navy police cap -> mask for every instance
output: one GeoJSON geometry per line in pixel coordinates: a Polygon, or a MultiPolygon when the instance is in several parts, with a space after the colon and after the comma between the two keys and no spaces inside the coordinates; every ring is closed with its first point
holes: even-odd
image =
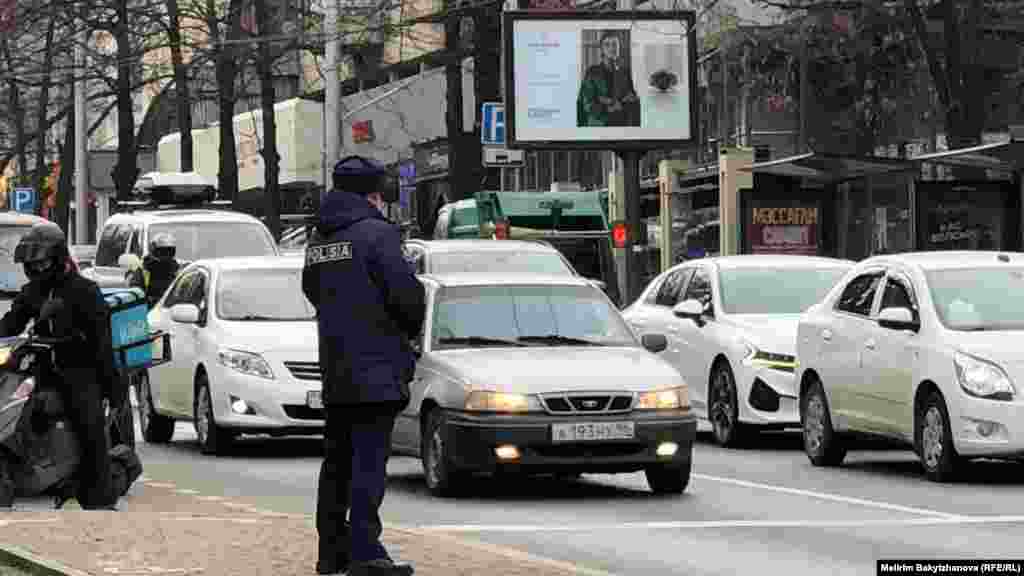
{"type": "Polygon", "coordinates": [[[344,158],[335,164],[332,174],[335,188],[362,195],[366,195],[375,192],[380,192],[388,173],[387,168],[375,160],[356,155],[352,155],[344,158]]]}

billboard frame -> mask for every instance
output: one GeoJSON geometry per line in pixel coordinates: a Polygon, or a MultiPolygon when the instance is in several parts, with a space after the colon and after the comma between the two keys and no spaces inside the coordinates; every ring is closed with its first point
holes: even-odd
{"type": "Polygon", "coordinates": [[[505,91],[504,98],[506,117],[505,134],[506,146],[512,149],[535,150],[589,150],[642,151],[689,148],[698,141],[697,81],[696,14],[693,10],[653,11],[620,10],[612,11],[539,11],[513,10],[503,12],[503,38],[505,91]],[[688,97],[690,124],[690,137],[685,139],[579,140],[538,140],[522,141],[517,138],[516,127],[514,29],[514,22],[522,20],[545,21],[582,21],[589,22],[612,21],[666,21],[671,20],[685,22],[687,29],[687,52],[689,93],[688,97]]]}

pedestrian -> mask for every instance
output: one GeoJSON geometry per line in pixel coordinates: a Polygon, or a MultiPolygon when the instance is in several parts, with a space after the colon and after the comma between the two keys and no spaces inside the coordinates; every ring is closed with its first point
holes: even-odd
{"type": "Polygon", "coordinates": [[[322,203],[314,233],[308,244],[302,282],[304,293],[317,310],[320,360],[325,411],[325,455],[319,478],[316,526],[319,534],[318,575],[347,572],[349,576],[411,576],[413,567],[392,561],[380,540],[382,529],[379,511],[385,492],[387,464],[395,418],[410,403],[409,385],[416,366],[411,342],[421,331],[425,313],[425,291],[402,255],[400,229],[383,217],[384,190],[390,183],[386,169],[374,160],[350,155],[334,165],[333,188],[322,203]]]}

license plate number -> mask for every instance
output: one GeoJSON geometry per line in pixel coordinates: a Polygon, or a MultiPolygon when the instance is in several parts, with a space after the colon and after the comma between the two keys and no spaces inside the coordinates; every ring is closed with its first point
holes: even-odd
{"type": "Polygon", "coordinates": [[[635,438],[635,422],[588,422],[552,424],[552,430],[553,442],[580,442],[631,439],[635,438]]]}
{"type": "Polygon", "coordinates": [[[312,391],[307,391],[307,406],[313,409],[323,409],[322,395],[320,390],[316,390],[312,391]]]}

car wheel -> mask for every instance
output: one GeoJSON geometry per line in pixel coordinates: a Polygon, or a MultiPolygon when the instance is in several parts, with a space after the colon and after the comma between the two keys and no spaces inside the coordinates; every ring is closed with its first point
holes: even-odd
{"type": "Polygon", "coordinates": [[[709,404],[708,417],[711,423],[715,442],[724,447],[738,447],[746,440],[749,432],[749,427],[739,422],[738,413],[737,391],[733,374],[727,362],[719,361],[712,372],[709,388],[709,404]]]}
{"type": "Polygon", "coordinates": [[[421,439],[421,459],[427,486],[432,495],[443,497],[456,495],[461,485],[462,475],[455,470],[451,462],[444,432],[444,425],[446,418],[444,411],[438,408],[434,408],[427,415],[421,439]]]}
{"type": "Polygon", "coordinates": [[[682,494],[685,490],[689,482],[691,474],[691,461],[687,461],[687,463],[681,466],[677,465],[666,465],[650,467],[645,470],[645,475],[650,489],[656,494],[682,494]]]}
{"type": "Polygon", "coordinates": [[[800,411],[804,449],[811,463],[816,466],[837,466],[841,464],[845,457],[847,450],[842,438],[835,432],[832,424],[827,400],[821,383],[816,380],[811,383],[806,392],[801,398],[800,411]]]}
{"type": "Polygon", "coordinates": [[[932,392],[921,406],[916,419],[916,436],[918,451],[927,478],[934,482],[949,482],[955,480],[962,461],[954,448],[948,411],[943,398],[938,392],[932,392]]]}
{"type": "Polygon", "coordinates": [[[143,439],[148,443],[159,444],[168,443],[172,439],[175,428],[175,420],[164,416],[157,413],[153,403],[150,383],[148,373],[144,371],[135,378],[135,388],[138,401],[138,410],[140,427],[142,431],[143,439]]]}
{"type": "Polygon", "coordinates": [[[215,455],[224,453],[233,439],[230,434],[216,423],[208,378],[205,374],[200,374],[197,378],[194,412],[194,426],[202,453],[215,455]]]}

